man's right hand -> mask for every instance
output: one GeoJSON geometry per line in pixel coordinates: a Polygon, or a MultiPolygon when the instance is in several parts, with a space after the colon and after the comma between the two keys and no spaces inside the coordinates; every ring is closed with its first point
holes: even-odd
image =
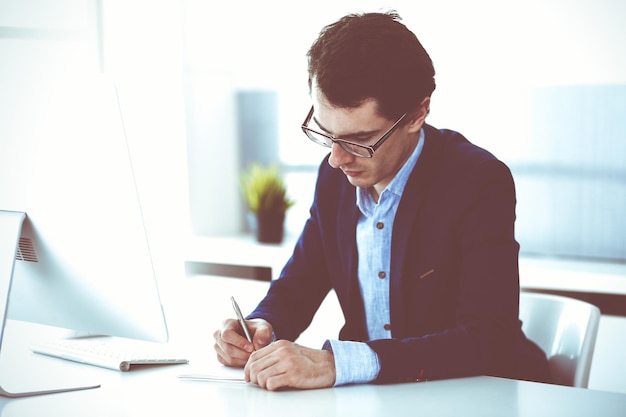
{"type": "Polygon", "coordinates": [[[238,321],[234,319],[228,319],[224,321],[221,329],[215,331],[213,335],[216,342],[214,346],[217,354],[218,361],[224,365],[232,367],[244,367],[246,364],[251,353],[268,345],[273,341],[273,331],[272,326],[266,321],[261,319],[245,320],[251,335],[253,343],[248,342],[238,321]]]}

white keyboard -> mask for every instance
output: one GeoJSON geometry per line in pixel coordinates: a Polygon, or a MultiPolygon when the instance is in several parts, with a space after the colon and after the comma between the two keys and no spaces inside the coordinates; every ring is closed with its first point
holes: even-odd
{"type": "Polygon", "coordinates": [[[115,370],[125,372],[129,371],[134,365],[163,365],[188,363],[189,360],[174,352],[166,346],[154,343],[106,337],[90,337],[86,338],[64,339],[31,345],[31,350],[36,353],[115,370]]]}

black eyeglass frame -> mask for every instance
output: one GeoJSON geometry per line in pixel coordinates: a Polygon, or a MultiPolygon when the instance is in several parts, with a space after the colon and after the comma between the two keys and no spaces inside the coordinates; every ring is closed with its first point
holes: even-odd
{"type": "Polygon", "coordinates": [[[375,152],[391,135],[399,125],[402,120],[406,117],[407,113],[404,113],[380,138],[371,145],[364,145],[352,142],[344,139],[336,138],[331,135],[317,131],[308,127],[309,124],[314,112],[314,107],[312,106],[301,127],[304,133],[310,140],[319,145],[331,148],[333,143],[337,143],[347,152],[358,157],[371,158],[375,152]],[[367,155],[357,153],[350,148],[350,146],[360,148],[367,151],[367,155]],[[329,142],[321,142],[309,133],[317,134],[331,141],[329,142]]]}

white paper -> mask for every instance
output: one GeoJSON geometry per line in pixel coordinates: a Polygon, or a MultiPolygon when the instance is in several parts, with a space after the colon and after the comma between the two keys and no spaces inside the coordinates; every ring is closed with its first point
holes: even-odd
{"type": "Polygon", "coordinates": [[[205,381],[228,382],[244,382],[244,372],[242,368],[235,368],[223,366],[213,367],[209,369],[198,370],[198,371],[179,375],[178,377],[183,380],[205,381]]]}

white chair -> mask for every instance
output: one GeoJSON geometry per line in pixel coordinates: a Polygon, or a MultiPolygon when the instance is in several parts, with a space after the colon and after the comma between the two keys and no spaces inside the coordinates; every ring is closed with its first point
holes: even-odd
{"type": "Polygon", "coordinates": [[[547,355],[552,382],[556,384],[577,387],[587,388],[590,370],[600,319],[600,310],[595,306],[589,303],[575,299],[562,296],[525,292],[520,293],[520,320],[522,320],[522,327],[527,337],[538,345],[547,355]]]}

